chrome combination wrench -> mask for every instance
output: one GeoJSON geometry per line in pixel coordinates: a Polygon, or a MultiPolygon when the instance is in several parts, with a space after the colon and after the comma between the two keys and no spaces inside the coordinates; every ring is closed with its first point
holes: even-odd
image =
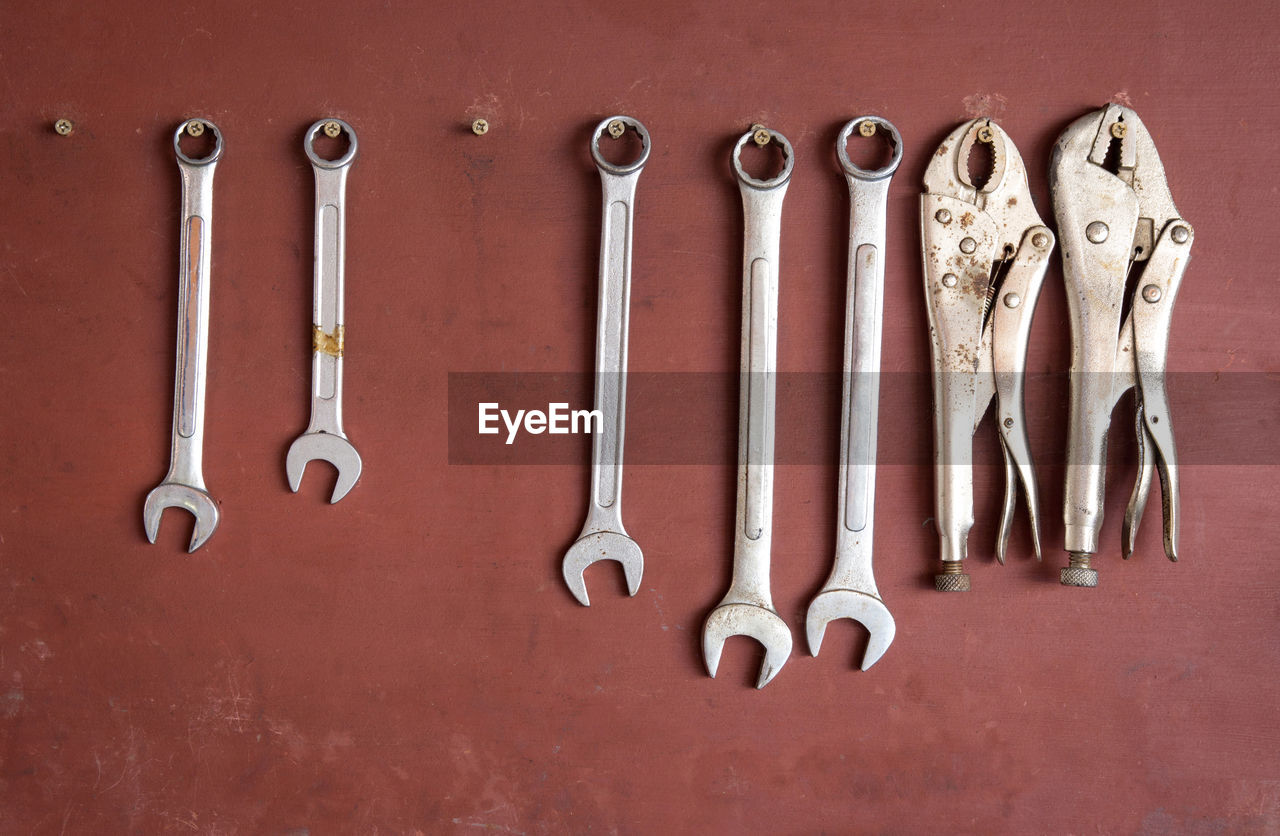
{"type": "Polygon", "coordinates": [[[328,461],[338,472],[330,503],[337,503],[353,488],[361,475],[362,459],[344,433],[342,423],[344,330],[345,197],[347,173],[358,152],[357,136],[350,125],[340,119],[321,119],[308,128],[303,146],[315,174],[315,212],[312,392],[310,421],[306,431],[292,443],[286,457],[286,473],[291,491],[298,492],[307,463],[317,459],[328,461]],[[348,150],[339,158],[329,161],[315,152],[314,141],[321,130],[333,138],[345,133],[349,142],[348,150]]]}
{"type": "Polygon", "coordinates": [[[218,127],[206,119],[188,119],[175,130],[173,143],[181,178],[180,258],[176,366],[170,466],[166,477],[146,496],[143,513],[144,527],[149,541],[155,543],[164,509],[172,507],[184,508],[196,517],[188,552],[194,552],[212,536],[219,522],[219,507],[207,491],[202,471],[210,299],[212,192],[214,172],[224,147],[218,127]],[[213,134],[214,146],[210,154],[202,158],[190,158],[179,147],[183,133],[198,137],[207,129],[213,134]]]}
{"type": "Polygon", "coordinates": [[[737,506],[735,528],[735,552],[731,587],[704,624],[703,655],[710,675],[715,677],[725,641],[732,635],[747,635],[761,643],[766,651],[756,688],[762,688],[778,673],[792,652],[791,631],[771,602],[770,581],[774,457],[779,256],[782,206],[794,163],[793,147],[783,135],[758,127],[744,134],[734,146],[732,161],[744,207],[744,244],[737,506]],[[784,155],[784,169],[771,180],[759,180],[748,175],[741,164],[741,150],[750,142],[779,145],[784,155]]]}
{"type": "Polygon", "coordinates": [[[602,181],[603,207],[599,279],[595,390],[595,409],[603,416],[602,431],[593,435],[591,487],[587,517],[579,536],[563,558],[562,575],[571,592],[582,605],[590,606],[583,572],[591,564],[601,560],[612,560],[622,564],[629,595],[637,595],[643,571],[643,556],[638,544],[627,535],[622,522],[621,507],[632,240],[636,184],[651,151],[650,137],[642,123],[630,117],[619,115],[603,120],[593,132],[590,149],[602,181]],[[606,132],[616,141],[629,130],[636,132],[643,146],[637,159],[625,165],[616,165],[605,159],[598,147],[606,132]]]}
{"type": "Polygon", "coordinates": [[[835,145],[851,196],[845,337],[836,552],[832,573],[808,609],[806,631],[811,654],[817,656],[829,621],[849,617],[863,624],[871,635],[860,667],[866,671],[887,651],[896,633],[895,621],[880,597],[873,577],[872,556],[880,362],[884,287],[884,258],[887,204],[890,181],[902,158],[902,140],[896,128],[884,118],[864,115],[845,124],[835,145]],[[854,130],[869,138],[879,130],[887,132],[892,149],[892,158],[883,168],[868,170],[856,166],[848,157],[847,144],[854,130]]]}

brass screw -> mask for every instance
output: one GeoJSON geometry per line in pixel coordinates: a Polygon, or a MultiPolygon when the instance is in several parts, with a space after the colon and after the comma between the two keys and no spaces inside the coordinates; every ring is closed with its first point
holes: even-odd
{"type": "Polygon", "coordinates": [[[979,128],[977,135],[977,139],[984,144],[989,144],[993,142],[994,138],[994,131],[989,124],[979,128]]]}
{"type": "Polygon", "coordinates": [[[187,122],[186,127],[186,132],[193,137],[198,137],[202,135],[205,129],[205,127],[203,123],[197,120],[192,120],[187,122]]]}
{"type": "Polygon", "coordinates": [[[771,132],[761,124],[756,123],[751,126],[753,140],[759,147],[763,147],[769,144],[772,138],[771,132]]]}
{"type": "Polygon", "coordinates": [[[335,121],[326,121],[323,126],[323,131],[325,135],[331,138],[337,137],[341,132],[341,126],[335,121]]]}
{"type": "Polygon", "coordinates": [[[626,125],[620,120],[615,119],[609,123],[607,129],[609,134],[616,139],[622,137],[626,129],[626,125]]]}
{"type": "Polygon", "coordinates": [[[874,135],[876,131],[876,124],[868,120],[859,124],[859,134],[864,137],[870,137],[874,135]]]}
{"type": "Polygon", "coordinates": [[[1127,133],[1127,127],[1123,122],[1117,121],[1111,125],[1110,132],[1112,136],[1117,139],[1123,139],[1127,133]]]}
{"type": "Polygon", "coordinates": [[[68,136],[73,132],[74,126],[73,122],[71,120],[64,118],[59,118],[54,124],[54,129],[57,134],[63,136],[68,136]]]}
{"type": "Polygon", "coordinates": [[[481,136],[487,133],[489,129],[489,123],[484,118],[477,118],[472,122],[471,127],[472,132],[477,136],[481,136]]]}

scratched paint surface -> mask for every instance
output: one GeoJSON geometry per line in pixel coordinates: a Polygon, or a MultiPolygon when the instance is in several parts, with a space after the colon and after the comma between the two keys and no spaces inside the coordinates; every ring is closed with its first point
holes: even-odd
{"type": "MultiPolygon", "coordinates": [[[[733,138],[755,120],[785,132],[799,159],[784,210],[778,364],[784,372],[840,369],[848,199],[830,147],[843,121],[865,110],[893,119],[908,146],[889,201],[883,361],[885,371],[927,371],[928,340],[919,272],[917,191],[928,157],[956,123],[979,114],[997,116],[1024,155],[1040,215],[1051,218],[1046,175],[1053,140],[1070,121],[1112,99],[1134,106],[1152,131],[1197,244],[1174,314],[1171,369],[1272,380],[1278,368],[1273,240],[1280,61],[1269,4],[1126,6],[1106,2],[993,4],[673,3],[282,4],[47,3],[9,7],[0,36],[0,386],[8,395],[0,412],[0,832],[713,832],[768,824],[782,831],[1273,832],[1280,830],[1280,611],[1275,590],[1276,398],[1209,404],[1179,434],[1203,450],[1218,426],[1243,426],[1271,451],[1252,466],[1199,464],[1183,472],[1183,562],[1161,557],[1158,514],[1148,513],[1133,561],[1120,562],[1119,529],[1136,462],[1125,404],[1114,423],[1099,590],[1059,588],[1065,380],[1027,404],[1042,493],[1046,563],[1035,564],[1021,513],[1004,569],[992,560],[1002,476],[994,430],[978,432],[971,595],[934,594],[931,467],[887,465],[877,472],[876,576],[899,627],[893,647],[869,673],[853,669],[865,638],[850,624],[832,624],[818,660],[803,652],[802,614],[828,572],[834,547],[839,385],[819,409],[779,400],[778,435],[822,438],[832,464],[777,469],[772,593],[798,649],[774,682],[757,694],[758,649],[732,639],[714,681],[701,669],[700,624],[728,585],[735,464],[629,468],[623,518],[647,558],[641,593],[627,600],[616,565],[588,570],[592,608],[578,607],[559,579],[559,559],[580,528],[588,483],[585,440],[562,467],[449,465],[448,371],[590,372],[593,366],[600,186],[585,145],[596,120],[619,110],[644,120],[655,144],[637,193],[630,359],[634,371],[737,371],[742,210],[727,159],[733,138]],[[209,116],[226,137],[216,181],[205,477],[225,516],[209,545],[187,557],[188,521],[169,511],[154,547],[142,536],[141,500],[164,473],[169,441],[177,289],[178,177],[168,139],[180,119],[209,116]],[[335,508],[319,471],[291,496],[282,459],[308,415],[313,192],[301,134],[322,114],[350,120],[362,147],[348,186],[346,427],[366,460],[363,482],[335,508]],[[50,129],[64,115],[77,123],[69,138],[50,129]]],[[[927,377],[883,396],[881,460],[918,463],[931,442],[927,377]]],[[[1056,255],[1032,328],[1031,371],[1063,370],[1068,354],[1065,299],[1056,255]]],[[[701,433],[714,448],[737,427],[733,395],[702,424],[682,429],[656,403],[630,402],[628,451],[669,433],[701,433]]]]}

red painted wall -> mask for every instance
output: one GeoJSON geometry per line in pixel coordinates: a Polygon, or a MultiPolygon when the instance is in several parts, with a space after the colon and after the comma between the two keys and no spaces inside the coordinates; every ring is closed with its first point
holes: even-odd
{"type": "MultiPolygon", "coordinates": [[[[1280,828],[1280,611],[1275,590],[1277,445],[1275,239],[1280,54],[1270,4],[966,3],[351,4],[46,2],[9,7],[0,38],[0,534],[0,832],[721,832],[1277,832],[1280,828]],[[1133,105],[1155,136],[1180,212],[1196,226],[1195,255],[1179,296],[1168,368],[1197,376],[1193,403],[1174,392],[1175,430],[1194,455],[1183,469],[1182,562],[1164,560],[1154,504],[1132,561],[1120,561],[1119,525],[1136,465],[1126,404],[1117,413],[1098,590],[1060,588],[1065,379],[1033,385],[1028,406],[1044,506],[1045,563],[1035,563],[1021,510],[1005,568],[992,559],[1002,477],[993,429],[979,431],[972,594],[935,594],[928,341],[919,263],[917,197],[928,156],[959,121],[993,115],[1022,150],[1039,213],[1051,222],[1047,172],[1052,143],[1069,122],[1113,99],[1133,105]],[[834,546],[838,393],[779,408],[780,439],[810,435],[827,455],[777,470],[773,594],[798,648],[775,682],[756,693],[757,646],[731,640],[715,681],[701,667],[700,625],[728,584],[734,499],[734,395],[686,427],[678,410],[632,395],[629,429],[636,441],[689,433],[729,452],[714,464],[637,464],[626,471],[625,522],[647,557],[642,591],[628,600],[613,565],[590,570],[591,609],[575,604],[558,575],[586,504],[588,444],[570,439],[563,465],[450,464],[448,372],[589,372],[593,365],[600,188],[586,142],[596,121],[619,110],[644,120],[655,144],[638,189],[630,354],[633,371],[737,373],[742,215],[727,150],[753,120],[788,135],[798,159],[783,218],[779,366],[785,372],[839,371],[848,205],[832,146],[841,123],[863,111],[893,119],[907,146],[890,198],[883,370],[902,373],[884,393],[877,506],[876,578],[899,626],[895,644],[869,673],[853,668],[864,639],[848,622],[833,624],[818,660],[804,652],[802,615],[828,572],[834,546]],[[215,186],[212,323],[205,474],[224,519],[208,546],[187,557],[188,523],[170,511],[154,547],[143,537],[141,500],[163,475],[170,436],[179,187],[169,136],[185,116],[211,117],[227,139],[215,186]],[[313,190],[301,132],[325,114],[350,120],[362,147],[349,181],[345,423],[366,464],[361,484],[333,508],[327,480],[310,472],[298,497],[287,491],[283,453],[307,421],[313,190]],[[67,138],[49,127],[64,115],[77,125],[67,138]]],[[[1031,372],[1063,372],[1069,355],[1065,297],[1055,256],[1032,330],[1031,372]]]]}

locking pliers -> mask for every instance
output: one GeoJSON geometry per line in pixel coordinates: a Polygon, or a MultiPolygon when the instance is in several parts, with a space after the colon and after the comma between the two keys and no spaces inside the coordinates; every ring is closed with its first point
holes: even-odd
{"type": "Polygon", "coordinates": [[[1040,556],[1038,494],[1028,440],[1023,402],[1024,375],[1032,317],[1055,238],[1034,209],[1021,156],[1004,131],[988,119],[978,119],[956,128],[942,143],[926,171],[921,206],[924,277],[932,346],[934,394],[936,521],[941,543],[942,573],[935,576],[938,590],[965,591],[971,586],[962,566],[973,521],[972,437],[993,398],[1005,465],[1006,487],[996,553],[1003,565],[1015,507],[1018,480],[1024,488],[1037,560],[1040,556]],[[988,148],[992,161],[991,175],[979,185],[969,171],[969,159],[976,142],[988,148]]]}
{"type": "Polygon", "coordinates": [[[1064,274],[1071,317],[1072,351],[1068,456],[1064,509],[1065,545],[1071,564],[1061,571],[1061,583],[1071,586],[1097,586],[1097,575],[1089,560],[1097,550],[1104,506],[1106,441],[1113,406],[1132,387],[1135,393],[1139,472],[1123,524],[1122,546],[1125,559],[1133,553],[1135,535],[1149,494],[1154,469],[1161,478],[1165,553],[1176,562],[1179,509],[1177,463],[1164,375],[1173,304],[1189,259],[1195,233],[1174,206],[1162,165],[1150,135],[1133,110],[1113,104],[1074,121],[1057,141],[1051,166],[1051,189],[1058,227],[1063,239],[1064,274]]]}

